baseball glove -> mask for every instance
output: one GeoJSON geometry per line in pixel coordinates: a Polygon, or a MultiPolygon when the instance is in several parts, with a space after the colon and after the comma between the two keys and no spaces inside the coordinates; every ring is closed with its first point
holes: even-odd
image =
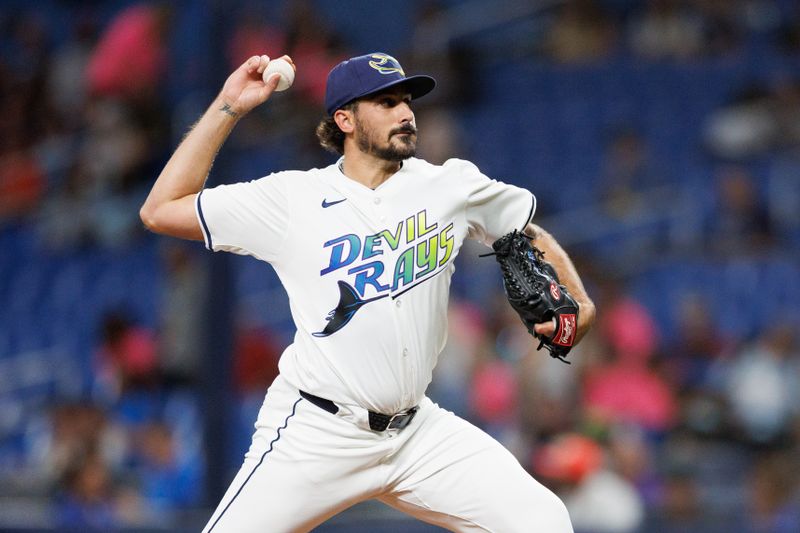
{"type": "Polygon", "coordinates": [[[485,255],[494,255],[501,267],[505,292],[511,306],[519,314],[529,333],[540,340],[539,349],[543,346],[549,350],[551,356],[569,364],[565,357],[573,346],[576,335],[578,312],[578,304],[559,281],[558,275],[552,265],[545,261],[543,252],[531,244],[531,238],[516,230],[496,240],[493,244],[494,252],[485,255]],[[556,332],[549,338],[534,332],[534,325],[555,319],[556,332]]]}

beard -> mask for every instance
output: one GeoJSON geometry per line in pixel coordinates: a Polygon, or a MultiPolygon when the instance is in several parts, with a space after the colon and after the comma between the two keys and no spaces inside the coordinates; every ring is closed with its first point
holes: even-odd
{"type": "Polygon", "coordinates": [[[416,153],[416,128],[410,123],[394,129],[389,133],[388,138],[385,143],[381,143],[378,134],[373,130],[366,128],[362,122],[356,120],[356,137],[357,145],[363,153],[372,155],[385,161],[398,162],[413,157],[416,153]],[[409,135],[396,135],[399,133],[405,133],[409,135]]]}

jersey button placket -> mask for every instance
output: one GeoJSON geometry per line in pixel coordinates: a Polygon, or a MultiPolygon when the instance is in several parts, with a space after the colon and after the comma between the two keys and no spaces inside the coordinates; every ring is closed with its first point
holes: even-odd
{"type": "MultiPolygon", "coordinates": [[[[407,386],[402,396],[404,404],[409,402],[411,396],[410,390],[413,390],[416,379],[414,360],[409,357],[410,350],[405,346],[403,346],[401,354],[405,369],[407,386]]],[[[400,312],[402,309],[402,300],[398,297],[395,301],[395,307],[398,312],[398,317],[400,317],[400,312]]]]}
{"type": "Polygon", "coordinates": [[[386,222],[387,218],[384,212],[380,207],[382,202],[382,198],[378,196],[374,196],[372,200],[375,207],[375,212],[378,219],[381,224],[386,222]]]}
{"type": "MultiPolygon", "coordinates": [[[[402,348],[401,355],[406,377],[403,393],[403,403],[407,404],[411,398],[411,391],[414,390],[414,384],[416,380],[416,376],[414,374],[414,365],[413,358],[409,356],[410,350],[401,343],[402,348]]],[[[397,298],[394,302],[394,307],[397,312],[396,316],[399,320],[398,326],[403,323],[402,314],[403,300],[397,298]]],[[[407,338],[402,332],[403,328],[401,325],[401,335],[398,340],[407,338]]]]}

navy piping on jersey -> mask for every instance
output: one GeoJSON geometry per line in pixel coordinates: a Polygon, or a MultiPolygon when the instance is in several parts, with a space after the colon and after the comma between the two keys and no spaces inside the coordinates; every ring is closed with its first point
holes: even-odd
{"type": "Polygon", "coordinates": [[[524,232],[527,226],[532,220],[535,211],[536,205],[536,199],[535,195],[531,194],[532,201],[531,208],[528,217],[525,222],[520,231],[524,232]]]}
{"type": "Polygon", "coordinates": [[[201,223],[202,229],[206,237],[207,244],[207,248],[213,252],[212,238],[203,214],[202,206],[201,201],[201,197],[204,191],[200,191],[196,199],[197,209],[201,223]]]}
{"type": "Polygon", "coordinates": [[[294,403],[292,411],[286,418],[282,427],[278,428],[276,437],[271,441],[268,450],[265,451],[257,465],[253,469],[236,493],[217,518],[214,523],[208,531],[208,533],[211,533],[222,517],[227,511],[238,496],[255,473],[258,468],[264,461],[268,453],[272,451],[274,444],[281,438],[281,430],[287,428],[289,419],[295,415],[297,406],[304,398],[300,398],[294,403]]]}

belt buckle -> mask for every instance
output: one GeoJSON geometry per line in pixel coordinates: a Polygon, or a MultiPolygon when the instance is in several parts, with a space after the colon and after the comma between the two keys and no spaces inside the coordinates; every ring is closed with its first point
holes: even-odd
{"type": "Polygon", "coordinates": [[[417,409],[418,408],[414,407],[404,412],[398,413],[391,417],[387,426],[387,429],[394,429],[401,430],[405,428],[411,421],[416,413],[417,409]]]}

